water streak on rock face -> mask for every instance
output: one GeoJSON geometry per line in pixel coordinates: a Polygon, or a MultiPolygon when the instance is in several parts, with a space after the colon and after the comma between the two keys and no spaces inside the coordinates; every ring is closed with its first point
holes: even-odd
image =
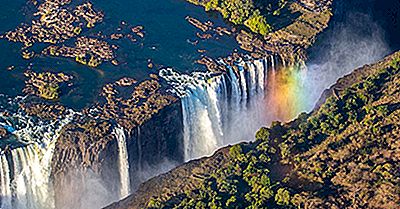
{"type": "Polygon", "coordinates": [[[120,185],[120,200],[130,194],[130,182],[129,167],[128,154],[126,142],[126,136],[124,132],[124,129],[118,126],[114,128],[114,133],[117,139],[118,144],[119,162],[120,185]]]}
{"type": "Polygon", "coordinates": [[[137,168],[138,166],[138,171],[141,172],[142,170],[142,149],[141,145],[142,147],[141,140],[141,132],[140,134],[141,130],[139,125],[137,128],[137,142],[138,158],[138,163],[136,164],[138,164],[137,168]]]}

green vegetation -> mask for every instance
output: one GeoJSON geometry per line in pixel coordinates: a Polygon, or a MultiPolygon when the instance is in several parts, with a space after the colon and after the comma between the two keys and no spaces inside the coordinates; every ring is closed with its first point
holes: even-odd
{"type": "Polygon", "coordinates": [[[290,124],[273,123],[270,128],[262,128],[256,134],[256,141],[252,143],[235,145],[229,148],[227,163],[213,172],[205,174],[199,185],[184,192],[159,198],[155,197],[148,202],[148,208],[290,208],[345,208],[351,206],[357,208],[372,208],[378,205],[383,208],[396,208],[400,203],[400,154],[400,144],[398,140],[400,136],[400,53],[389,64],[372,70],[368,77],[329,97],[323,105],[311,114],[303,114],[296,120],[290,124]]]}
{"type": "Polygon", "coordinates": [[[272,27],[267,23],[266,18],[261,15],[258,9],[257,11],[252,14],[244,23],[244,25],[254,32],[258,33],[262,35],[265,35],[271,31],[272,31],[272,27]]]}
{"type": "Polygon", "coordinates": [[[55,83],[49,83],[41,86],[40,85],[38,89],[39,93],[39,96],[45,99],[50,100],[58,99],[59,95],[59,85],[55,83]]]}
{"type": "Polygon", "coordinates": [[[190,2],[195,4],[204,6],[206,11],[215,10],[221,12],[223,17],[231,22],[236,25],[244,25],[254,32],[263,35],[265,35],[272,31],[272,27],[267,20],[266,15],[279,15],[281,10],[286,4],[288,0],[268,0],[264,1],[256,0],[207,0],[203,1],[197,0],[187,0],[190,2]]]}

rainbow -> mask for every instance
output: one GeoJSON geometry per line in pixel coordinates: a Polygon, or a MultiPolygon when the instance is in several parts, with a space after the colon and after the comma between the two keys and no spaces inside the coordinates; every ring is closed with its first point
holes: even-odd
{"type": "Polygon", "coordinates": [[[295,118],[298,114],[306,109],[307,101],[307,93],[304,86],[304,79],[306,75],[307,71],[298,65],[289,67],[282,65],[275,67],[268,71],[266,93],[266,98],[265,102],[267,106],[267,110],[270,118],[277,120],[286,122],[295,118]]]}

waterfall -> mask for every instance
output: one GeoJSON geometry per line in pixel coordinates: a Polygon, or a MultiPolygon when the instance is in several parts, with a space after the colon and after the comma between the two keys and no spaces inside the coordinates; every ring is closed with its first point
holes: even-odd
{"type": "Polygon", "coordinates": [[[235,74],[232,67],[231,66],[227,66],[229,72],[228,72],[231,85],[232,90],[231,88],[232,95],[231,97],[232,109],[236,109],[238,110],[240,108],[241,92],[239,85],[238,79],[235,74]]]}
{"type": "Polygon", "coordinates": [[[243,65],[239,64],[238,64],[240,79],[239,77],[240,81],[241,91],[242,95],[241,96],[241,100],[242,108],[245,109],[247,104],[247,86],[246,82],[245,69],[243,65]]]}
{"type": "Polygon", "coordinates": [[[274,61],[275,57],[272,55],[270,56],[271,60],[271,64],[272,72],[275,73],[275,59],[274,61]]]}
{"type": "Polygon", "coordinates": [[[246,62],[246,63],[248,67],[249,75],[250,76],[249,89],[250,97],[252,97],[256,94],[257,84],[256,74],[256,70],[254,65],[251,61],[246,62]]]}
{"type": "Polygon", "coordinates": [[[61,117],[57,120],[51,121],[44,121],[37,118],[27,116],[20,112],[14,114],[10,117],[1,114],[0,117],[6,124],[10,124],[14,130],[11,135],[11,139],[19,143],[18,147],[9,146],[9,151],[1,154],[0,171],[1,179],[0,197],[2,209],[27,209],[51,209],[55,207],[54,202],[54,194],[50,177],[51,173],[51,162],[56,142],[63,127],[70,122],[75,114],[73,111],[69,111],[66,117],[61,117]]]}
{"type": "Polygon", "coordinates": [[[261,60],[255,60],[254,63],[256,69],[257,75],[257,93],[263,93],[265,88],[266,76],[265,76],[266,74],[265,69],[267,69],[267,66],[264,66],[264,59],[259,59],[261,60]]]}
{"type": "MultiPolygon", "coordinates": [[[[239,130],[238,126],[247,127],[251,122],[245,118],[253,119],[258,121],[261,117],[258,110],[263,108],[251,105],[253,98],[259,95],[263,100],[266,81],[266,69],[262,59],[255,61],[241,61],[236,63],[236,69],[226,64],[227,74],[215,74],[208,72],[195,72],[191,74],[181,74],[169,68],[160,70],[159,74],[171,87],[170,91],[181,98],[183,119],[184,151],[186,161],[192,159],[212,154],[217,148],[232,142],[232,137],[236,140],[242,140],[242,133],[236,134],[239,130]],[[256,118],[252,117],[253,114],[256,118]]],[[[247,128],[254,133],[259,126],[247,128]]]]}
{"type": "Polygon", "coordinates": [[[184,139],[185,159],[187,160],[210,154],[218,147],[221,132],[222,132],[220,124],[220,116],[218,112],[218,108],[216,106],[216,97],[215,89],[205,86],[199,85],[201,86],[194,86],[182,100],[183,113],[184,117],[184,139]]]}
{"type": "Polygon", "coordinates": [[[298,96],[296,93],[300,87],[297,80],[297,72],[293,73],[285,72],[293,66],[278,71],[279,64],[279,60],[276,56],[272,55],[261,59],[254,60],[250,58],[242,59],[227,65],[222,59],[216,62],[226,67],[226,73],[196,72],[189,74],[178,73],[169,68],[160,70],[159,74],[170,86],[169,91],[180,97],[182,103],[184,146],[185,160],[206,156],[211,154],[218,148],[225,145],[247,140],[262,126],[269,124],[272,120],[281,119],[279,111],[293,112],[298,104],[294,97],[298,96]]]}
{"type": "Polygon", "coordinates": [[[1,155],[0,173],[0,208],[5,209],[11,208],[11,201],[12,197],[11,188],[10,171],[8,163],[5,155],[1,155]]]}
{"type": "Polygon", "coordinates": [[[51,150],[42,150],[34,144],[11,150],[11,155],[14,167],[14,178],[12,183],[16,187],[14,193],[16,201],[16,208],[53,208],[54,204],[49,180],[50,175],[49,168],[50,162],[49,162],[43,158],[39,160],[39,156],[44,156],[44,152],[51,150]]]}
{"type": "Polygon", "coordinates": [[[10,173],[8,170],[8,163],[4,154],[2,158],[2,164],[3,172],[6,176],[2,177],[2,184],[6,187],[1,189],[12,195],[3,195],[3,191],[1,198],[6,200],[2,204],[2,208],[6,209],[9,208],[28,208],[37,209],[54,208],[54,203],[52,187],[50,179],[51,167],[51,157],[54,150],[54,142],[50,146],[43,148],[35,144],[30,144],[24,147],[15,148],[11,150],[10,154],[13,170],[12,180],[10,183],[10,173]],[[9,198],[13,198],[12,205],[9,198]]]}
{"type": "Polygon", "coordinates": [[[181,97],[184,129],[184,146],[185,160],[188,160],[211,154],[216,149],[223,144],[223,139],[224,131],[222,121],[223,118],[221,109],[224,105],[223,101],[226,93],[226,83],[223,76],[219,75],[213,75],[210,73],[197,72],[190,75],[180,74],[170,69],[164,69],[160,71],[160,76],[164,78],[173,88],[173,92],[181,97]]]}
{"type": "Polygon", "coordinates": [[[130,191],[130,185],[129,166],[128,155],[126,143],[126,137],[124,131],[125,130],[121,127],[118,126],[114,128],[114,133],[116,137],[118,143],[119,163],[120,184],[120,199],[121,199],[129,195],[130,191]]]}

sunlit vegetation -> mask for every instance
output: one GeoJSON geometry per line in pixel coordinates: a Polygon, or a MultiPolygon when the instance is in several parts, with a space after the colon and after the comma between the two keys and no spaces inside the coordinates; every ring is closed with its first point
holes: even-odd
{"type": "Polygon", "coordinates": [[[268,128],[261,128],[256,134],[256,140],[252,143],[235,145],[229,148],[230,159],[226,165],[210,174],[205,174],[201,184],[194,189],[163,199],[154,198],[149,201],[148,208],[294,208],[320,208],[371,207],[379,205],[385,208],[394,208],[399,205],[400,177],[400,145],[397,141],[400,137],[400,58],[394,58],[388,67],[382,67],[375,70],[367,77],[345,89],[333,93],[320,108],[310,114],[301,114],[297,120],[287,124],[275,122],[268,128]]]}
{"type": "Polygon", "coordinates": [[[288,0],[268,0],[264,1],[256,0],[207,0],[203,1],[199,0],[187,0],[190,2],[195,4],[204,6],[206,11],[215,10],[220,12],[224,18],[228,20],[232,23],[236,25],[244,25],[254,32],[259,34],[264,35],[268,34],[272,29],[271,25],[267,22],[267,15],[279,15],[281,10],[286,4],[288,0]]]}
{"type": "Polygon", "coordinates": [[[39,92],[39,96],[45,99],[50,100],[58,99],[59,97],[59,85],[55,83],[50,83],[48,84],[44,84],[46,85],[39,86],[38,90],[39,92]]]}

